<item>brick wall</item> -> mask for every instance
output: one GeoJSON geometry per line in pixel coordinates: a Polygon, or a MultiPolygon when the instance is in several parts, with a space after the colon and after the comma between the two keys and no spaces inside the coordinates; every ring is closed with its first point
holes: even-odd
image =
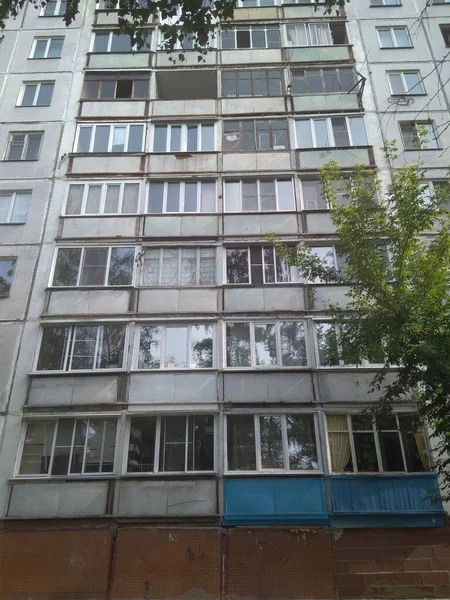
{"type": "Polygon", "coordinates": [[[382,598],[450,598],[450,528],[430,530],[411,529],[326,531],[290,528],[240,528],[224,530],[212,528],[137,526],[122,525],[109,528],[80,521],[78,530],[73,529],[74,522],[62,524],[55,521],[8,524],[9,529],[0,531],[0,600],[272,600],[382,598]]]}

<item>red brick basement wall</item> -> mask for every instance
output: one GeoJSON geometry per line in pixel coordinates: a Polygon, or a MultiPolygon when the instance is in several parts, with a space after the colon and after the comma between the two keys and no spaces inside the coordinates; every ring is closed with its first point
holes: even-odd
{"type": "Polygon", "coordinates": [[[5,523],[0,535],[0,600],[304,600],[308,599],[333,600],[364,598],[395,599],[441,598],[450,599],[450,529],[319,530],[288,528],[248,528],[222,529],[218,527],[169,527],[92,524],[81,522],[44,522],[5,523]]]}

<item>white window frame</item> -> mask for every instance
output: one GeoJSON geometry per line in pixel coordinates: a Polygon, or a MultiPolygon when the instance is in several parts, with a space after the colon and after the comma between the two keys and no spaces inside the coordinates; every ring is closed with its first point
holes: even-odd
{"type": "Polygon", "coordinates": [[[196,152],[213,152],[217,151],[217,143],[218,138],[217,131],[217,123],[212,121],[210,122],[177,123],[160,123],[156,122],[151,125],[151,153],[169,153],[174,154],[196,152]],[[204,150],[201,148],[202,140],[202,125],[209,126],[213,125],[214,146],[212,150],[204,150]],[[154,150],[155,138],[155,130],[156,126],[166,126],[166,150],[154,150]],[[180,150],[170,150],[171,141],[172,127],[181,127],[181,131],[180,150]],[[192,127],[197,126],[197,150],[187,150],[188,136],[188,127],[192,127]]]}
{"type": "Polygon", "coordinates": [[[323,463],[321,447],[321,438],[319,432],[317,411],[282,409],[276,412],[261,411],[255,412],[236,412],[226,413],[224,421],[224,466],[226,474],[254,475],[284,473],[282,474],[311,476],[313,474],[323,474],[323,463]],[[318,469],[297,470],[289,468],[289,458],[286,419],[286,415],[313,416],[315,437],[318,465],[318,469]],[[256,465],[256,470],[230,470],[228,464],[228,417],[232,417],[247,416],[253,416],[254,420],[254,432],[256,465]],[[262,468],[261,451],[260,422],[259,417],[281,417],[282,424],[281,428],[283,447],[284,468],[276,469],[272,469],[262,468]]]}
{"type": "Polygon", "coordinates": [[[0,225],[8,224],[10,223],[14,225],[19,225],[25,223],[26,221],[15,222],[11,222],[11,218],[13,214],[17,195],[29,194],[31,202],[32,190],[16,190],[12,191],[0,190],[0,198],[7,197],[11,197],[10,204],[7,216],[5,221],[0,221],[0,225]]]}
{"type": "Polygon", "coordinates": [[[249,180],[243,179],[235,180],[237,179],[229,179],[231,180],[224,179],[223,183],[224,207],[224,214],[237,214],[249,212],[253,214],[269,214],[273,212],[282,212],[287,213],[296,211],[296,201],[293,181],[291,177],[287,177],[286,179],[282,178],[276,179],[256,179],[257,187],[258,210],[252,211],[245,211],[242,209],[243,189],[243,184],[247,181],[256,181],[253,179],[249,180]],[[275,188],[276,208],[273,210],[261,210],[261,200],[260,185],[261,181],[275,181],[275,188]],[[227,202],[226,197],[227,183],[239,183],[240,193],[240,210],[236,211],[231,211],[226,209],[227,202]],[[280,181],[290,181],[292,188],[292,197],[293,207],[290,209],[280,209],[278,182],[280,181]]]}
{"type": "Polygon", "coordinates": [[[367,133],[367,129],[364,115],[345,115],[337,114],[333,116],[328,115],[313,117],[295,118],[294,125],[296,148],[297,150],[304,151],[308,150],[308,147],[301,147],[299,143],[296,124],[299,121],[309,121],[311,136],[313,144],[312,148],[321,148],[325,146],[318,146],[317,143],[316,133],[314,123],[316,121],[326,121],[327,133],[328,139],[330,143],[326,148],[346,148],[341,146],[336,146],[332,124],[332,118],[337,117],[345,118],[346,122],[346,130],[350,143],[350,147],[364,147],[370,144],[369,143],[367,133]],[[363,124],[367,143],[363,146],[357,146],[353,144],[352,133],[350,125],[350,120],[355,118],[361,119],[363,124]]]}
{"type": "Polygon", "coordinates": [[[112,179],[106,182],[102,181],[94,181],[88,182],[71,180],[67,191],[62,214],[70,218],[85,215],[93,216],[96,215],[136,215],[141,212],[142,196],[142,190],[144,187],[139,180],[124,180],[116,181],[112,179]],[[84,185],[82,204],[80,212],[77,214],[67,213],[67,208],[69,197],[69,193],[70,185],[84,185]],[[127,184],[133,184],[138,185],[138,198],[136,212],[130,213],[122,212],[125,186],[127,184]],[[105,211],[107,192],[107,185],[120,185],[118,212],[110,213],[105,211]],[[86,213],[89,189],[90,185],[95,186],[101,186],[100,204],[98,213],[86,213]]]}
{"type": "Polygon", "coordinates": [[[172,181],[168,180],[160,181],[159,182],[164,184],[163,199],[163,207],[162,212],[158,213],[149,212],[148,209],[151,185],[151,183],[157,183],[159,181],[155,179],[149,183],[146,198],[147,198],[146,203],[145,213],[151,215],[172,214],[170,215],[181,214],[191,215],[198,214],[217,214],[217,200],[218,196],[217,187],[217,179],[203,179],[172,181]],[[173,212],[167,210],[168,188],[169,183],[179,183],[179,205],[182,205],[183,209],[185,208],[185,183],[197,183],[197,211],[185,211],[185,210],[173,212]],[[215,208],[213,213],[201,211],[201,196],[202,192],[201,189],[203,182],[208,183],[214,182],[215,186],[215,208]]]}
{"type": "Polygon", "coordinates": [[[184,288],[195,287],[203,288],[214,287],[218,285],[217,276],[217,266],[218,262],[217,251],[217,246],[209,245],[198,245],[194,246],[185,245],[181,246],[144,246],[141,253],[141,257],[142,264],[140,268],[139,283],[139,287],[148,287],[152,288],[156,287],[169,288],[180,287],[184,288]],[[161,283],[161,279],[163,270],[164,254],[166,250],[178,250],[178,280],[176,284],[170,285],[165,285],[161,283]],[[192,284],[181,283],[181,264],[182,250],[187,249],[196,250],[196,282],[192,284]],[[200,279],[201,249],[214,250],[215,254],[215,283],[201,284],[200,279]],[[159,260],[158,283],[153,285],[144,283],[145,271],[145,256],[146,252],[152,250],[159,250],[159,260]]]}
{"type": "Polygon", "coordinates": [[[38,106],[40,108],[51,106],[51,102],[53,98],[54,89],[55,85],[55,80],[50,80],[46,81],[24,81],[22,84],[17,101],[16,106],[19,107],[27,107],[29,108],[38,106]],[[52,96],[48,105],[37,105],[37,101],[40,93],[41,85],[43,84],[53,84],[52,96]],[[34,96],[32,104],[28,105],[23,105],[23,100],[25,96],[27,86],[36,86],[36,90],[34,96]]]}
{"type": "Polygon", "coordinates": [[[3,161],[19,162],[35,162],[39,160],[44,136],[44,131],[9,131],[8,141],[3,161]],[[25,137],[21,154],[21,158],[17,159],[13,159],[9,158],[10,150],[14,135],[24,135],[25,137]],[[34,134],[40,134],[40,141],[38,150],[36,158],[30,159],[26,158],[29,142],[29,137],[34,134]]]}
{"type": "MultiPolygon", "coordinates": [[[[337,256],[337,247],[340,244],[335,244],[331,243],[330,245],[325,246],[311,245],[309,250],[313,251],[316,248],[328,248],[332,250],[332,253],[333,265],[330,266],[339,272],[339,266],[337,256]]],[[[304,278],[302,282],[306,284],[313,285],[331,285],[323,281],[318,278],[313,279],[315,280],[309,280],[304,278]]],[[[315,256],[317,255],[312,254],[315,256]]]]}
{"type": "Polygon", "coordinates": [[[387,71],[387,75],[388,83],[391,95],[396,96],[408,95],[409,96],[422,95],[426,95],[426,92],[421,75],[419,70],[406,70],[404,71],[387,71]],[[391,75],[399,76],[401,80],[403,90],[403,94],[394,93],[391,81],[391,75]],[[418,82],[411,91],[407,91],[407,87],[404,75],[407,74],[414,74],[418,76],[418,82]]]}
{"type": "Polygon", "coordinates": [[[77,154],[94,153],[94,146],[97,127],[106,126],[110,128],[109,133],[108,146],[106,151],[97,152],[98,154],[113,153],[112,150],[115,128],[125,128],[124,150],[121,152],[114,152],[114,154],[133,154],[145,152],[146,134],[146,124],[143,122],[121,123],[122,122],[108,123],[101,122],[99,123],[82,123],[78,125],[75,139],[73,152],[77,154]],[[142,126],[142,145],[140,151],[128,151],[130,127],[138,125],[142,126]],[[88,152],[80,152],[77,150],[80,134],[82,128],[91,128],[89,148],[88,152]]]}
{"type": "MultiPolygon", "coordinates": [[[[330,410],[325,413],[325,432],[327,459],[330,469],[330,474],[335,474],[336,472],[332,471],[332,465],[329,438],[329,433],[347,433],[349,436],[350,448],[353,470],[344,474],[350,475],[359,473],[357,464],[352,417],[361,416],[361,413],[349,412],[341,412],[330,410]],[[345,416],[347,419],[347,431],[341,431],[330,430],[328,426],[327,415],[334,416],[345,416]]],[[[379,470],[375,472],[361,471],[364,475],[375,477],[383,473],[394,474],[398,473],[403,474],[429,472],[425,470],[420,472],[414,471],[408,471],[405,452],[402,435],[400,430],[399,417],[411,415],[414,411],[405,409],[405,411],[392,413],[396,420],[397,430],[383,429],[381,431],[396,432],[399,436],[403,463],[405,468],[403,471],[384,471],[383,466],[381,450],[378,433],[375,421],[372,421],[372,428],[374,435],[374,442],[379,470]]],[[[425,441],[427,453],[427,457],[430,458],[430,453],[427,435],[422,427],[421,432],[425,441]]],[[[363,431],[371,431],[369,430],[360,430],[363,431]]]]}
{"type": "Polygon", "coordinates": [[[144,372],[158,372],[183,371],[196,372],[217,370],[218,366],[217,351],[217,321],[211,321],[204,319],[200,322],[194,322],[190,320],[186,322],[180,321],[176,321],[168,323],[167,319],[162,322],[155,321],[146,323],[141,323],[136,328],[133,356],[133,371],[144,372]],[[197,368],[188,366],[184,367],[175,367],[171,366],[165,367],[164,364],[166,357],[166,330],[171,327],[176,328],[183,327],[187,327],[186,356],[186,364],[191,364],[191,327],[197,325],[210,325],[212,329],[212,345],[213,349],[212,354],[213,363],[212,367],[205,367],[197,368]],[[160,367],[153,369],[139,368],[139,355],[141,332],[141,328],[148,326],[161,327],[160,360],[160,367]]]}
{"type": "Polygon", "coordinates": [[[395,0],[390,2],[386,0],[381,0],[381,4],[375,4],[374,0],[371,0],[370,6],[371,5],[372,7],[385,6],[389,7],[392,6],[401,6],[401,0],[395,0]]]}
{"type": "Polygon", "coordinates": [[[147,412],[143,414],[139,413],[134,413],[127,419],[125,435],[126,444],[124,446],[123,459],[121,473],[124,477],[151,477],[163,475],[185,474],[187,476],[199,474],[213,474],[217,472],[218,468],[217,453],[218,455],[218,417],[217,413],[205,410],[204,412],[186,413],[158,413],[156,414],[147,412]],[[128,449],[131,431],[131,419],[134,417],[152,417],[156,418],[155,440],[154,453],[154,471],[149,471],[133,472],[127,470],[128,462],[128,449]],[[213,470],[202,471],[192,470],[187,470],[186,465],[188,457],[188,417],[194,417],[209,416],[213,417],[214,422],[213,451],[213,470]],[[171,416],[184,416],[186,421],[185,446],[185,471],[159,471],[159,462],[161,438],[162,419],[171,416]]]}
{"type": "Polygon", "coordinates": [[[13,283],[17,265],[18,260],[17,256],[0,255],[0,263],[3,262],[13,262],[12,273],[11,278],[8,285],[7,294],[0,294],[0,299],[2,298],[6,298],[10,297],[10,294],[13,283]]]}
{"type": "Polygon", "coordinates": [[[228,319],[223,321],[223,346],[224,368],[229,371],[241,372],[247,370],[277,370],[284,369],[289,370],[294,369],[301,370],[310,368],[309,359],[309,345],[307,324],[304,319],[276,319],[270,318],[259,320],[248,320],[238,318],[234,319],[228,319]],[[282,364],[281,337],[281,323],[301,323],[303,326],[305,349],[306,365],[286,366],[282,364]],[[226,324],[249,324],[250,354],[250,366],[239,367],[227,365],[227,335],[226,324]],[[255,325],[275,325],[275,332],[277,359],[277,364],[273,365],[256,365],[256,357],[255,334],[254,329],[255,325]]]}
{"type": "Polygon", "coordinates": [[[52,374],[67,373],[89,373],[96,372],[111,373],[122,372],[126,370],[128,360],[129,330],[128,323],[123,321],[107,322],[81,322],[77,322],[51,323],[47,322],[40,328],[38,344],[34,362],[33,372],[38,373],[52,374]],[[54,327],[65,327],[69,328],[69,338],[63,359],[63,369],[59,370],[45,370],[37,368],[41,349],[44,331],[45,327],[49,328],[54,327]],[[95,365],[98,364],[100,344],[103,330],[102,328],[109,325],[113,326],[117,325],[121,325],[125,326],[125,330],[123,350],[123,362],[122,367],[106,368],[100,368],[95,365]],[[86,326],[97,326],[96,345],[94,355],[94,367],[91,369],[78,369],[72,370],[71,367],[73,356],[73,345],[76,338],[76,328],[79,326],[83,327],[86,326]]]}
{"type": "Polygon", "coordinates": [[[435,123],[434,121],[407,121],[399,120],[399,126],[401,139],[404,147],[404,151],[411,151],[434,150],[440,150],[441,146],[439,142],[439,135],[436,130],[435,123]],[[417,147],[409,148],[406,147],[406,140],[403,134],[403,131],[401,125],[403,123],[408,123],[413,125],[412,129],[416,129],[416,125],[420,126],[425,125],[430,130],[429,133],[433,135],[436,142],[436,147],[430,147],[428,144],[429,140],[433,138],[430,134],[427,140],[422,141],[420,137],[416,135],[416,138],[418,142],[417,147]]]}
{"type": "MultiPolygon", "coordinates": [[[[330,210],[329,204],[325,198],[323,198],[326,204],[326,208],[310,208],[306,206],[303,190],[303,182],[312,182],[310,181],[316,182],[320,185],[320,180],[316,179],[302,179],[299,181],[300,185],[300,190],[301,204],[302,210],[307,211],[326,211],[330,210]]],[[[336,197],[337,201],[343,205],[347,204],[349,202],[343,197],[346,193],[346,190],[342,191],[336,190],[336,197]],[[340,202],[340,197],[342,197],[342,201],[340,202]]]]}
{"type": "MultiPolygon", "coordinates": [[[[199,52],[194,48],[184,48],[183,43],[177,39],[171,51],[193,52],[192,51],[199,52]]],[[[208,32],[208,41],[206,47],[211,48],[216,48],[216,41],[218,36],[212,32],[208,32]]],[[[164,34],[160,29],[158,37],[157,51],[161,52],[165,52],[167,51],[163,45],[164,43],[164,34]]],[[[181,30],[178,31],[181,33],[181,30]]]]}
{"type": "MultiPolygon", "coordinates": [[[[59,57],[49,57],[48,54],[52,40],[62,40],[63,43],[65,38],[62,36],[57,36],[53,37],[34,37],[29,57],[29,59],[37,60],[41,60],[45,59],[50,60],[57,60],[61,58],[61,54],[59,57]],[[37,42],[46,40],[46,48],[43,57],[35,57],[34,55],[36,50],[37,42]]],[[[61,44],[61,51],[62,49],[63,44],[61,44]]]]}
{"type": "Polygon", "coordinates": [[[63,2],[62,0],[55,0],[56,4],[55,10],[54,14],[50,15],[46,15],[46,7],[47,5],[41,8],[39,16],[42,17],[55,17],[62,16],[66,13],[62,12],[61,11],[61,6],[63,2]]]}
{"type": "Polygon", "coordinates": [[[261,264],[263,281],[263,285],[267,285],[271,286],[278,285],[291,285],[299,282],[296,266],[290,266],[290,274],[291,280],[288,282],[283,281],[265,282],[265,259],[263,249],[266,247],[271,248],[274,256],[274,265],[275,281],[277,278],[277,267],[276,269],[277,249],[269,244],[263,245],[248,246],[242,245],[232,246],[227,244],[224,248],[224,269],[223,278],[224,284],[234,287],[239,286],[260,285],[252,283],[252,266],[250,249],[256,247],[258,248],[261,254],[261,264]],[[238,249],[247,251],[248,282],[244,282],[234,283],[228,282],[227,255],[227,250],[238,250],[238,249]]]}
{"type": "MultiPolygon", "coordinates": [[[[119,32],[115,30],[96,30],[92,32],[90,44],[89,49],[89,53],[98,54],[104,54],[108,53],[117,54],[123,54],[123,52],[111,51],[112,42],[114,34],[118,34],[119,32]],[[107,46],[107,50],[103,52],[94,52],[95,37],[97,33],[107,33],[109,34],[107,46]]],[[[147,28],[149,34],[151,34],[151,42],[148,48],[146,45],[139,49],[137,44],[131,47],[131,52],[147,53],[152,51],[153,46],[154,32],[153,28],[147,28]]],[[[126,35],[125,33],[120,35],[126,35]]]]}
{"type": "Polygon", "coordinates": [[[379,45],[380,49],[389,49],[404,48],[408,48],[413,47],[410,35],[407,26],[389,26],[387,27],[378,27],[376,28],[379,45]],[[403,29],[406,33],[409,42],[409,46],[398,46],[396,37],[394,31],[397,29],[403,29]],[[389,31],[390,36],[392,44],[392,46],[383,46],[382,43],[381,38],[379,34],[380,31],[389,31]]]}
{"type": "Polygon", "coordinates": [[[280,39],[280,45],[275,47],[276,46],[268,46],[267,35],[267,29],[272,30],[276,29],[276,24],[269,24],[262,22],[259,24],[239,25],[235,25],[226,29],[234,31],[234,48],[223,48],[222,43],[222,37],[220,37],[220,46],[221,50],[250,50],[254,49],[257,50],[270,49],[274,50],[278,49],[282,47],[281,33],[281,29],[278,24],[278,28],[280,39]],[[246,47],[242,48],[237,46],[237,35],[238,27],[240,31],[241,30],[248,29],[250,38],[250,45],[247,49],[246,47]],[[252,29],[264,30],[265,40],[265,47],[253,47],[252,42],[252,29]]]}
{"type": "MultiPolygon", "coordinates": [[[[54,480],[72,478],[100,479],[109,478],[116,475],[119,455],[121,421],[118,417],[117,413],[106,412],[99,414],[91,415],[93,414],[74,413],[55,416],[50,414],[30,417],[24,417],[21,427],[21,431],[19,437],[19,451],[17,452],[13,475],[14,479],[49,479],[54,480]],[[86,473],[69,473],[65,475],[51,475],[51,470],[53,465],[58,426],[59,419],[87,420],[108,419],[116,419],[116,434],[113,465],[113,470],[108,472],[86,473]],[[26,434],[28,423],[35,421],[55,421],[56,424],[54,429],[48,474],[19,474],[25,444],[26,434]]],[[[68,464],[70,468],[72,460],[74,445],[75,424],[72,434],[70,454],[68,464]]],[[[83,454],[83,461],[82,470],[84,469],[86,457],[86,448],[88,437],[86,436],[83,454]]],[[[102,445],[102,455],[103,457],[104,439],[103,434],[102,445]]]]}
{"type": "Polygon", "coordinates": [[[313,39],[312,30],[319,25],[327,25],[328,29],[328,35],[331,42],[325,46],[334,45],[332,33],[331,28],[329,22],[306,22],[298,21],[298,22],[285,25],[286,28],[285,31],[286,48],[307,47],[323,47],[325,44],[312,44],[313,39]],[[302,25],[306,33],[306,37],[307,43],[300,45],[295,45],[290,42],[287,31],[288,31],[288,27],[297,27],[302,25]]]}
{"type": "Polygon", "coordinates": [[[137,248],[134,246],[134,265],[132,274],[131,283],[122,285],[118,284],[108,284],[112,250],[119,248],[133,248],[133,246],[98,246],[59,246],[55,248],[48,286],[49,287],[55,290],[68,287],[73,288],[97,288],[99,287],[114,288],[118,287],[123,288],[133,287],[135,285],[136,271],[136,260],[137,248]],[[53,282],[59,250],[63,250],[66,249],[80,249],[81,251],[78,267],[78,271],[76,284],[72,286],[54,286],[53,282]],[[86,250],[99,248],[108,249],[104,280],[102,284],[88,285],[81,285],[81,280],[83,271],[84,261],[86,250]]]}

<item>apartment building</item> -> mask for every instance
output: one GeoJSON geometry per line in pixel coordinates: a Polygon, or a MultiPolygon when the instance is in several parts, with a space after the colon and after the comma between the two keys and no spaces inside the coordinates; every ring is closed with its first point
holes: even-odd
{"type": "Polygon", "coordinates": [[[240,0],[233,23],[219,27],[203,60],[185,39],[185,61],[158,49],[162,40],[157,20],[148,24],[147,44],[139,50],[115,30],[118,14],[88,1],[69,28],[60,21],[66,3],[56,0],[40,11],[28,6],[17,20],[8,20],[0,46],[0,515],[0,599],[34,599],[299,598],[450,597],[448,535],[442,503],[431,498],[439,483],[431,469],[431,445],[425,433],[408,428],[415,406],[402,404],[392,418],[374,423],[360,412],[378,397],[368,389],[379,364],[345,365],[338,327],[326,318],[327,301],[345,301],[345,287],[305,280],[278,255],[265,236],[272,232],[289,245],[302,240],[338,268],[346,262],[318,182],[318,168],[333,159],[346,169],[360,163],[388,178],[380,149],[385,140],[398,139],[399,164],[423,159],[432,187],[447,178],[450,111],[446,89],[450,38],[450,3],[421,0],[352,0],[345,13],[326,15],[306,1],[240,0]],[[429,144],[421,150],[414,142],[417,122],[429,130],[429,144]]]}

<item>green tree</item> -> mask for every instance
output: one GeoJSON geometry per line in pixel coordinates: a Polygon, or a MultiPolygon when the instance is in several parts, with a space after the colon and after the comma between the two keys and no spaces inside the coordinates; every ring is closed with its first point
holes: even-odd
{"type": "Polygon", "coordinates": [[[335,362],[338,350],[346,364],[360,365],[364,359],[373,362],[373,356],[383,357],[384,364],[372,381],[372,389],[380,391],[380,401],[370,410],[377,413],[390,413],[394,403],[413,398],[417,403],[419,417],[431,427],[435,441],[437,458],[435,466],[441,473],[445,498],[450,498],[450,223],[449,185],[435,186],[431,191],[422,163],[395,167],[397,154],[395,143],[389,143],[384,149],[390,180],[384,188],[376,172],[358,165],[349,175],[343,173],[336,163],[330,163],[321,169],[321,184],[339,240],[345,250],[345,267],[331,267],[311,252],[309,247],[302,243],[293,249],[280,243],[274,236],[270,236],[278,251],[289,263],[297,266],[299,273],[309,281],[319,280],[346,286],[346,305],[328,304],[326,314],[339,324],[340,350],[335,340],[324,334],[321,338],[321,351],[335,362]]]}
{"type": "MultiPolygon", "coordinates": [[[[118,29],[122,32],[130,35],[139,47],[146,43],[145,26],[152,22],[154,17],[161,17],[160,28],[164,34],[164,49],[169,50],[173,49],[177,41],[183,43],[184,38],[189,37],[194,40],[194,48],[204,54],[207,50],[210,36],[214,31],[217,21],[226,22],[231,20],[238,0],[183,0],[174,2],[170,0],[117,0],[108,0],[112,8],[118,8],[118,29]]],[[[31,4],[35,9],[39,10],[47,5],[51,4],[51,0],[0,0],[0,28],[5,28],[5,19],[9,16],[16,17],[25,5],[31,4]]],[[[67,27],[73,22],[79,12],[80,0],[67,0],[65,12],[61,17],[67,27]]],[[[344,7],[349,0],[315,0],[318,10],[323,10],[329,14],[344,7]]],[[[97,0],[85,0],[94,4],[97,0]]]]}

